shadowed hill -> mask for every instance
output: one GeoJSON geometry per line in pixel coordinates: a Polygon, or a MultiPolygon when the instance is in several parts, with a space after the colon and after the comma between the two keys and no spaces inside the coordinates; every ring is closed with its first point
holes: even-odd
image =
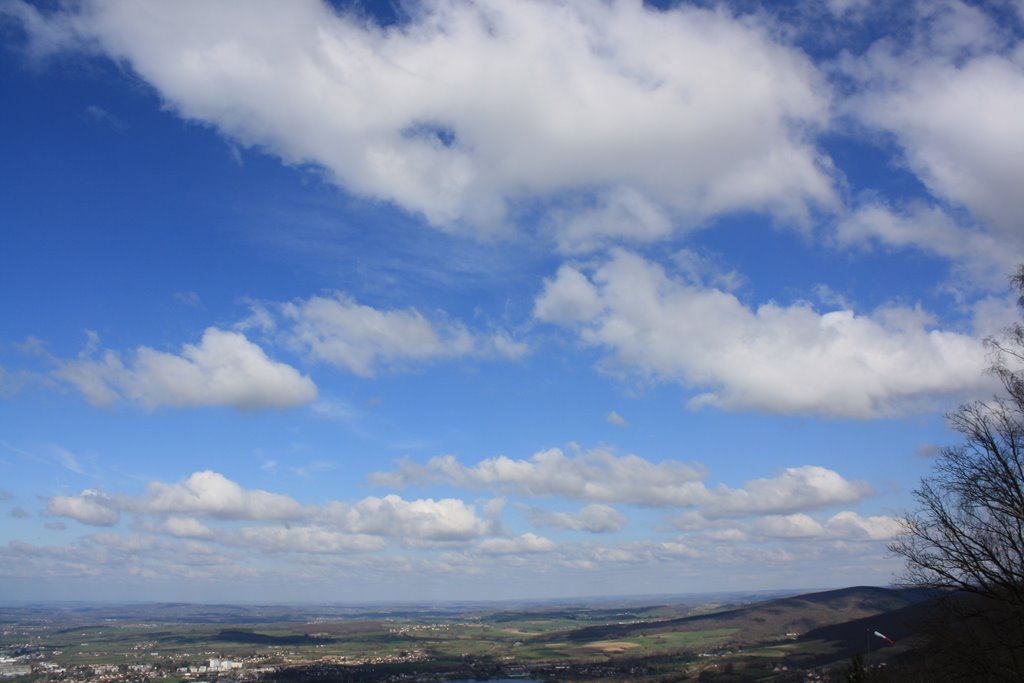
{"type": "Polygon", "coordinates": [[[283,635],[273,635],[255,632],[247,630],[232,629],[230,630],[222,630],[212,639],[218,641],[257,645],[275,645],[279,646],[290,645],[294,646],[327,644],[335,642],[333,639],[305,634],[283,635]]]}
{"type": "Polygon", "coordinates": [[[879,650],[891,647],[884,641],[872,634],[876,631],[881,632],[899,644],[903,643],[919,633],[922,624],[933,615],[935,608],[935,592],[923,591],[924,600],[896,609],[857,619],[815,628],[804,633],[801,639],[805,641],[816,640],[827,641],[851,653],[868,650],[879,650]]]}
{"type": "Polygon", "coordinates": [[[932,592],[915,589],[894,589],[862,586],[808,594],[768,601],[712,613],[638,624],[621,624],[587,627],[548,635],[548,639],[578,642],[648,636],[672,632],[702,631],[713,629],[734,629],[733,642],[747,644],[780,640],[798,634],[802,636],[813,630],[875,616],[903,609],[932,598],[932,592]]]}

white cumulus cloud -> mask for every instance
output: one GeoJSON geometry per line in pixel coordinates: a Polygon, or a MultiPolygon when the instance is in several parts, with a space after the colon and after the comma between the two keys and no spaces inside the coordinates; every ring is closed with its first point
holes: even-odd
{"type": "Polygon", "coordinates": [[[704,510],[706,516],[745,516],[764,513],[777,513],[820,508],[860,500],[872,494],[872,489],[865,482],[851,482],[832,470],[818,466],[787,467],[778,477],[746,481],[741,489],[730,489],[720,486],[710,490],[704,510]]]}
{"type": "Polygon", "coordinates": [[[338,520],[339,525],[350,532],[400,538],[410,541],[422,540],[431,541],[465,541],[484,535],[488,532],[489,524],[477,515],[475,508],[458,499],[425,499],[409,501],[393,494],[382,498],[374,497],[365,498],[350,506],[339,504],[332,507],[329,512],[330,517],[338,520]]]}
{"type": "Polygon", "coordinates": [[[863,418],[886,416],[915,410],[941,396],[982,389],[987,386],[985,352],[981,340],[956,332],[934,329],[928,316],[913,308],[891,307],[867,316],[843,309],[820,313],[807,304],[781,305],[769,302],[752,310],[731,293],[675,280],[662,267],[627,251],[615,250],[610,258],[588,271],[566,264],[545,285],[535,304],[535,317],[576,330],[582,343],[608,350],[617,364],[651,378],[676,382],[699,392],[690,402],[693,407],[714,406],[726,409],[863,418]]]}
{"type": "MultiPolygon", "coordinates": [[[[1019,229],[1019,217],[1024,211],[1024,194],[1020,193],[1018,180],[1024,173],[1024,117],[1019,116],[1024,104],[1024,44],[980,8],[964,2],[948,1],[914,3],[918,14],[906,40],[879,39],[864,56],[847,55],[842,62],[844,73],[860,86],[842,107],[859,122],[892,135],[902,150],[906,165],[921,179],[936,198],[965,208],[991,232],[980,237],[964,231],[963,249],[968,262],[983,254],[999,266],[1006,256],[990,247],[992,240],[1024,249],[1024,240],[1019,229]]],[[[939,250],[956,249],[949,242],[950,229],[944,220],[933,226],[939,250]]],[[[911,238],[924,249],[934,251],[921,227],[911,238]]]]}
{"type": "Polygon", "coordinates": [[[877,515],[865,517],[851,511],[844,511],[838,513],[827,520],[825,524],[826,529],[833,535],[853,539],[880,540],[890,540],[903,532],[904,528],[898,519],[884,515],[877,515]]]}
{"type": "Polygon", "coordinates": [[[89,489],[76,496],[57,496],[50,498],[47,504],[47,512],[52,515],[67,517],[88,525],[99,526],[112,526],[120,522],[120,513],[113,505],[109,497],[101,491],[93,489],[89,489]]]}
{"type": "Polygon", "coordinates": [[[209,327],[198,344],[184,344],[179,355],[141,346],[129,354],[127,363],[117,351],[88,349],[76,360],[58,360],[59,366],[53,375],[72,384],[94,405],[107,406],[123,400],[151,409],[159,407],[229,406],[244,410],[296,407],[316,400],[317,390],[312,380],[289,365],[270,359],[263,350],[240,333],[209,327]]]}
{"type": "Polygon", "coordinates": [[[300,519],[307,514],[303,506],[289,496],[256,489],[248,489],[214,471],[207,470],[194,473],[184,482],[171,484],[154,481],[149,484],[146,496],[136,499],[128,499],[123,503],[126,508],[149,514],[189,515],[240,520],[281,520],[300,519]]]}
{"type": "Polygon", "coordinates": [[[806,514],[770,515],[758,519],[749,525],[750,531],[759,536],[771,538],[796,539],[825,539],[845,541],[887,541],[902,533],[902,527],[898,519],[883,515],[865,517],[855,512],[847,510],[839,512],[823,520],[817,520],[806,514]]]}
{"type": "Polygon", "coordinates": [[[804,219],[810,207],[835,200],[827,163],[809,141],[829,120],[828,86],[803,54],[775,41],[770,30],[722,11],[682,6],[662,11],[631,1],[540,0],[459,2],[432,0],[416,5],[409,23],[384,29],[313,0],[282,3],[181,2],[93,0],[47,14],[20,3],[13,4],[38,53],[69,48],[95,50],[126,63],[181,116],[213,126],[235,142],[264,149],[293,164],[316,163],[338,184],[356,194],[392,201],[442,227],[495,225],[504,221],[509,201],[598,191],[597,207],[569,225],[560,238],[565,248],[579,248],[612,236],[661,237],[669,231],[667,212],[693,221],[731,210],[766,210],[788,219],[804,219]]]}

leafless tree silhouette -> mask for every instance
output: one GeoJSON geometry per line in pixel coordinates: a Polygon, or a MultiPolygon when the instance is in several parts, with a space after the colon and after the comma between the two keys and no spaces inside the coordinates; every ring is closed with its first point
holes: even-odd
{"type": "MultiPolygon", "coordinates": [[[[991,353],[990,372],[1001,381],[1003,393],[990,400],[965,404],[947,416],[948,424],[965,437],[962,443],[942,450],[931,473],[914,492],[919,508],[903,517],[904,532],[889,549],[906,560],[905,580],[912,585],[951,589],[944,602],[946,635],[931,634],[943,642],[932,650],[970,674],[972,680],[1024,680],[1024,324],[1016,323],[1000,337],[986,341],[991,353]]],[[[1024,309],[1024,265],[1011,279],[1019,294],[1018,304],[1024,309]]]]}

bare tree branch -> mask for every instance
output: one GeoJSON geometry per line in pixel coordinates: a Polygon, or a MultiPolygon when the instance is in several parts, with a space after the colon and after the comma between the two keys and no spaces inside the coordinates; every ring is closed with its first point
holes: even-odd
{"type": "MultiPolygon", "coordinates": [[[[943,449],[930,476],[913,493],[919,507],[902,518],[903,533],[889,549],[906,560],[905,581],[912,585],[951,589],[959,595],[976,596],[968,600],[961,599],[954,611],[960,622],[951,626],[969,631],[960,640],[972,643],[971,663],[974,680],[1024,680],[1024,324],[1016,323],[999,338],[986,340],[990,353],[990,372],[999,379],[1005,392],[989,401],[965,404],[947,416],[947,423],[964,437],[964,443],[943,449]]],[[[1019,294],[1018,304],[1024,309],[1024,265],[1010,279],[1019,294]]]]}

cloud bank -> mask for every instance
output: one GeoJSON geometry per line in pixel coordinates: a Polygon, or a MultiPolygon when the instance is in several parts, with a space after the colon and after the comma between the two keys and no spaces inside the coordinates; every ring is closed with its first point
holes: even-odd
{"type": "Polygon", "coordinates": [[[154,519],[142,526],[148,530],[181,538],[209,539],[214,536],[213,529],[201,520],[227,522],[277,522],[286,524],[288,529],[306,529],[291,534],[277,533],[272,544],[280,544],[293,537],[299,545],[308,541],[318,528],[337,542],[358,536],[354,542],[365,545],[363,537],[391,538],[414,544],[420,541],[467,541],[491,533],[493,525],[478,515],[475,507],[457,499],[422,499],[409,501],[392,494],[382,498],[370,496],[355,503],[335,501],[325,505],[303,505],[290,496],[257,489],[247,489],[217,472],[207,470],[194,473],[181,483],[151,482],[143,496],[109,495],[94,488],[75,496],[53,496],[47,502],[47,512],[52,515],[70,518],[90,526],[112,526],[118,524],[124,512],[154,519]]]}
{"type": "MultiPolygon", "coordinates": [[[[476,506],[455,498],[409,500],[394,494],[308,505],[286,495],[243,486],[214,471],[200,471],[177,483],[152,481],[141,496],[87,489],[77,496],[50,497],[45,513],[102,529],[64,545],[35,545],[17,540],[0,547],[0,575],[8,577],[117,577],[122,580],[267,582],[278,580],[282,574],[317,585],[351,575],[383,581],[473,579],[497,580],[507,571],[530,567],[531,581],[550,573],[584,580],[583,572],[699,572],[709,561],[735,572],[753,562],[793,568],[806,565],[823,553],[857,562],[867,544],[880,544],[900,531],[898,521],[886,516],[863,516],[849,509],[818,516],[813,512],[854,503],[873,493],[865,483],[848,481],[834,471],[814,466],[787,468],[775,477],[745,482],[742,487],[708,486],[697,469],[669,461],[655,464],[637,456],[617,456],[598,450],[567,457],[551,449],[526,460],[491,459],[469,467],[442,457],[420,468],[379,475],[417,486],[428,478],[452,485],[507,492],[532,501],[515,504],[532,526],[548,530],[508,529],[500,518],[505,499],[491,499],[479,515],[476,506]],[[655,536],[640,540],[618,534],[630,523],[630,514],[596,498],[632,508],[683,510],[678,516],[665,516],[655,536]],[[533,506],[550,495],[587,500],[577,512],[533,506]],[[639,474],[626,481],[614,480],[625,469],[639,474]],[[126,516],[132,518],[128,529],[117,529],[126,516]],[[557,478],[574,480],[560,487],[557,478]]],[[[64,529],[61,522],[50,522],[48,529],[64,529]]]]}
{"type": "Polygon", "coordinates": [[[613,503],[657,507],[700,507],[706,516],[745,516],[811,510],[858,501],[873,493],[865,482],[850,482],[832,470],[817,466],[787,467],[778,477],[748,481],[740,490],[720,485],[710,489],[704,482],[707,476],[703,469],[673,461],[653,462],[635,455],[618,456],[604,449],[596,449],[570,456],[557,448],[537,452],[530,459],[518,460],[503,456],[483,460],[472,466],[463,465],[455,456],[438,456],[421,465],[407,460],[400,463],[398,470],[374,473],[370,479],[379,485],[406,486],[439,483],[533,498],[558,497],[595,503],[577,515],[560,514],[543,516],[548,525],[582,529],[586,518],[608,520],[613,510],[602,504],[613,503]]]}

